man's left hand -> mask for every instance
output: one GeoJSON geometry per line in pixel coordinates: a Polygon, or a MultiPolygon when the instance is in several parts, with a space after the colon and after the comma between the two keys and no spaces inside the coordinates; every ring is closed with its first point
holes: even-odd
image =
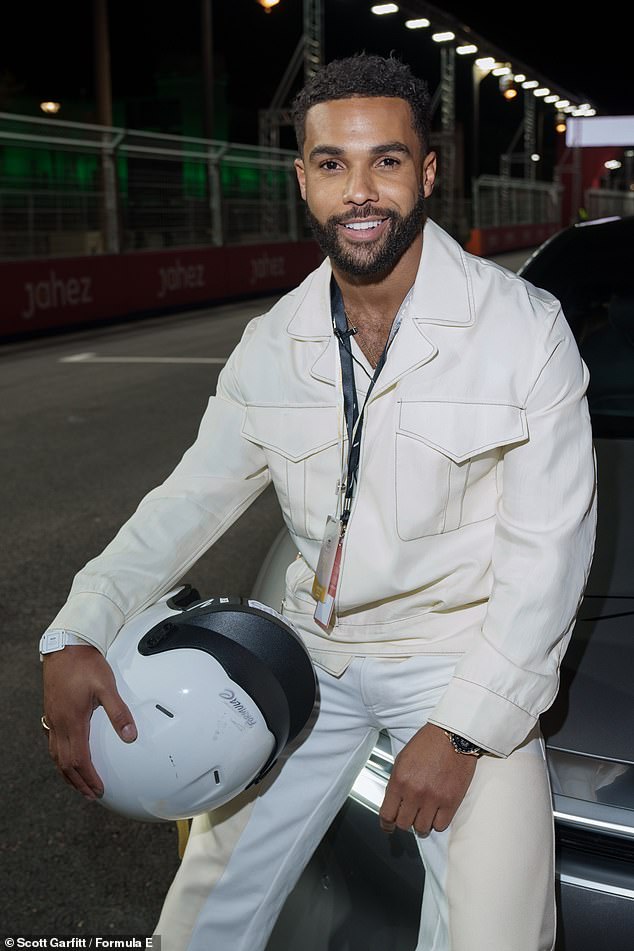
{"type": "Polygon", "coordinates": [[[477,763],[477,757],[456,752],[443,730],[435,725],[427,723],[404,747],[396,758],[379,816],[382,830],[393,833],[395,827],[406,830],[412,827],[419,835],[427,835],[432,829],[443,831],[448,827],[464,797],[473,777],[477,763]]]}

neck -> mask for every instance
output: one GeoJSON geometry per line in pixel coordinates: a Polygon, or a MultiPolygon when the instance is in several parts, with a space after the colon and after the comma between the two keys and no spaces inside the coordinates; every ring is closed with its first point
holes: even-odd
{"type": "Polygon", "coordinates": [[[391,271],[385,274],[364,278],[353,277],[333,266],[333,273],[341,291],[346,312],[355,321],[390,327],[404,299],[414,282],[418,269],[422,251],[423,237],[421,233],[408,248],[391,271]]]}

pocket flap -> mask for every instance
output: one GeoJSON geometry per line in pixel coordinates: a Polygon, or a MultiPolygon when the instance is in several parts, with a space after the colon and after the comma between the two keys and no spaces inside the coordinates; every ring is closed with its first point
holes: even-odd
{"type": "Polygon", "coordinates": [[[410,437],[420,440],[458,463],[491,449],[523,441],[527,438],[527,427],[525,410],[515,405],[496,403],[450,402],[418,400],[401,402],[399,432],[410,437]]]}
{"type": "Polygon", "coordinates": [[[248,440],[275,451],[292,461],[298,461],[338,443],[338,409],[337,405],[257,405],[251,404],[246,407],[246,412],[241,434],[248,440]]]}

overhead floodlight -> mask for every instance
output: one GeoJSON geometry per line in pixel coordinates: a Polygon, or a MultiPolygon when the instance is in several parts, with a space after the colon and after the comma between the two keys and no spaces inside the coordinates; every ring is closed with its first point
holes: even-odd
{"type": "Polygon", "coordinates": [[[538,153],[534,153],[530,155],[531,161],[532,161],[536,163],[540,161],[541,157],[538,153]]]}
{"type": "Polygon", "coordinates": [[[616,170],[622,168],[622,163],[615,159],[613,160],[609,160],[604,163],[604,167],[609,170],[616,170]]]}
{"type": "Polygon", "coordinates": [[[398,12],[399,8],[397,4],[393,3],[381,3],[383,4],[378,4],[371,7],[371,12],[377,16],[395,13],[398,12]]]}
{"type": "Polygon", "coordinates": [[[544,100],[545,102],[550,104],[555,103],[558,101],[558,95],[554,94],[553,94],[546,96],[544,100]]]}
{"type": "Polygon", "coordinates": [[[541,87],[533,90],[533,94],[537,97],[542,98],[546,96],[550,93],[550,89],[547,87],[541,87]]]}
{"type": "Polygon", "coordinates": [[[405,27],[411,30],[427,28],[431,26],[430,20],[426,18],[418,18],[416,19],[410,19],[405,21],[405,27]]]}
{"type": "MultiPolygon", "coordinates": [[[[511,70],[509,68],[508,72],[499,75],[499,86],[503,96],[507,100],[512,100],[516,98],[518,94],[518,91],[511,74],[511,70]]],[[[498,75],[498,70],[493,70],[493,75],[498,75]]]]}
{"type": "Polygon", "coordinates": [[[522,88],[527,89],[533,89],[539,87],[539,83],[537,81],[533,80],[529,80],[522,83],[522,88]]]}
{"type": "Polygon", "coordinates": [[[448,31],[432,34],[432,39],[434,42],[441,43],[448,42],[455,39],[455,33],[448,31]]]}
{"type": "Polygon", "coordinates": [[[465,44],[467,45],[458,46],[455,51],[460,55],[474,54],[478,51],[478,47],[473,44],[465,44]]]}
{"type": "Polygon", "coordinates": [[[482,70],[490,70],[494,68],[496,64],[495,58],[491,57],[484,57],[476,60],[474,64],[482,70]]]}
{"type": "Polygon", "coordinates": [[[515,82],[520,84],[524,82],[527,78],[525,74],[516,74],[514,77],[515,82]]]}
{"type": "Polygon", "coordinates": [[[508,66],[496,66],[492,71],[492,75],[497,76],[503,76],[511,74],[511,68],[508,66]]]}
{"type": "Polygon", "coordinates": [[[556,103],[556,108],[560,109],[564,109],[568,106],[570,106],[570,101],[566,99],[559,99],[556,103]]]}
{"type": "Polygon", "coordinates": [[[271,8],[278,4],[280,0],[257,0],[257,3],[264,8],[265,13],[271,13],[271,8]]]}
{"type": "Polygon", "coordinates": [[[61,103],[54,101],[44,101],[40,103],[40,108],[42,112],[49,115],[53,115],[58,113],[61,107],[61,103]]]}

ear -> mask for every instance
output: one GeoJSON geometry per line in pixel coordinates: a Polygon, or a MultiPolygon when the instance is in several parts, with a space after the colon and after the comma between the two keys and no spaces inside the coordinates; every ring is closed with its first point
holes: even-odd
{"type": "Polygon", "coordinates": [[[429,198],[433,191],[437,168],[437,157],[435,152],[429,152],[424,159],[422,171],[422,182],[424,197],[429,198]]]}
{"type": "Polygon", "coordinates": [[[304,201],[306,200],[306,181],[304,163],[300,158],[294,160],[294,164],[301,196],[304,201]]]}

